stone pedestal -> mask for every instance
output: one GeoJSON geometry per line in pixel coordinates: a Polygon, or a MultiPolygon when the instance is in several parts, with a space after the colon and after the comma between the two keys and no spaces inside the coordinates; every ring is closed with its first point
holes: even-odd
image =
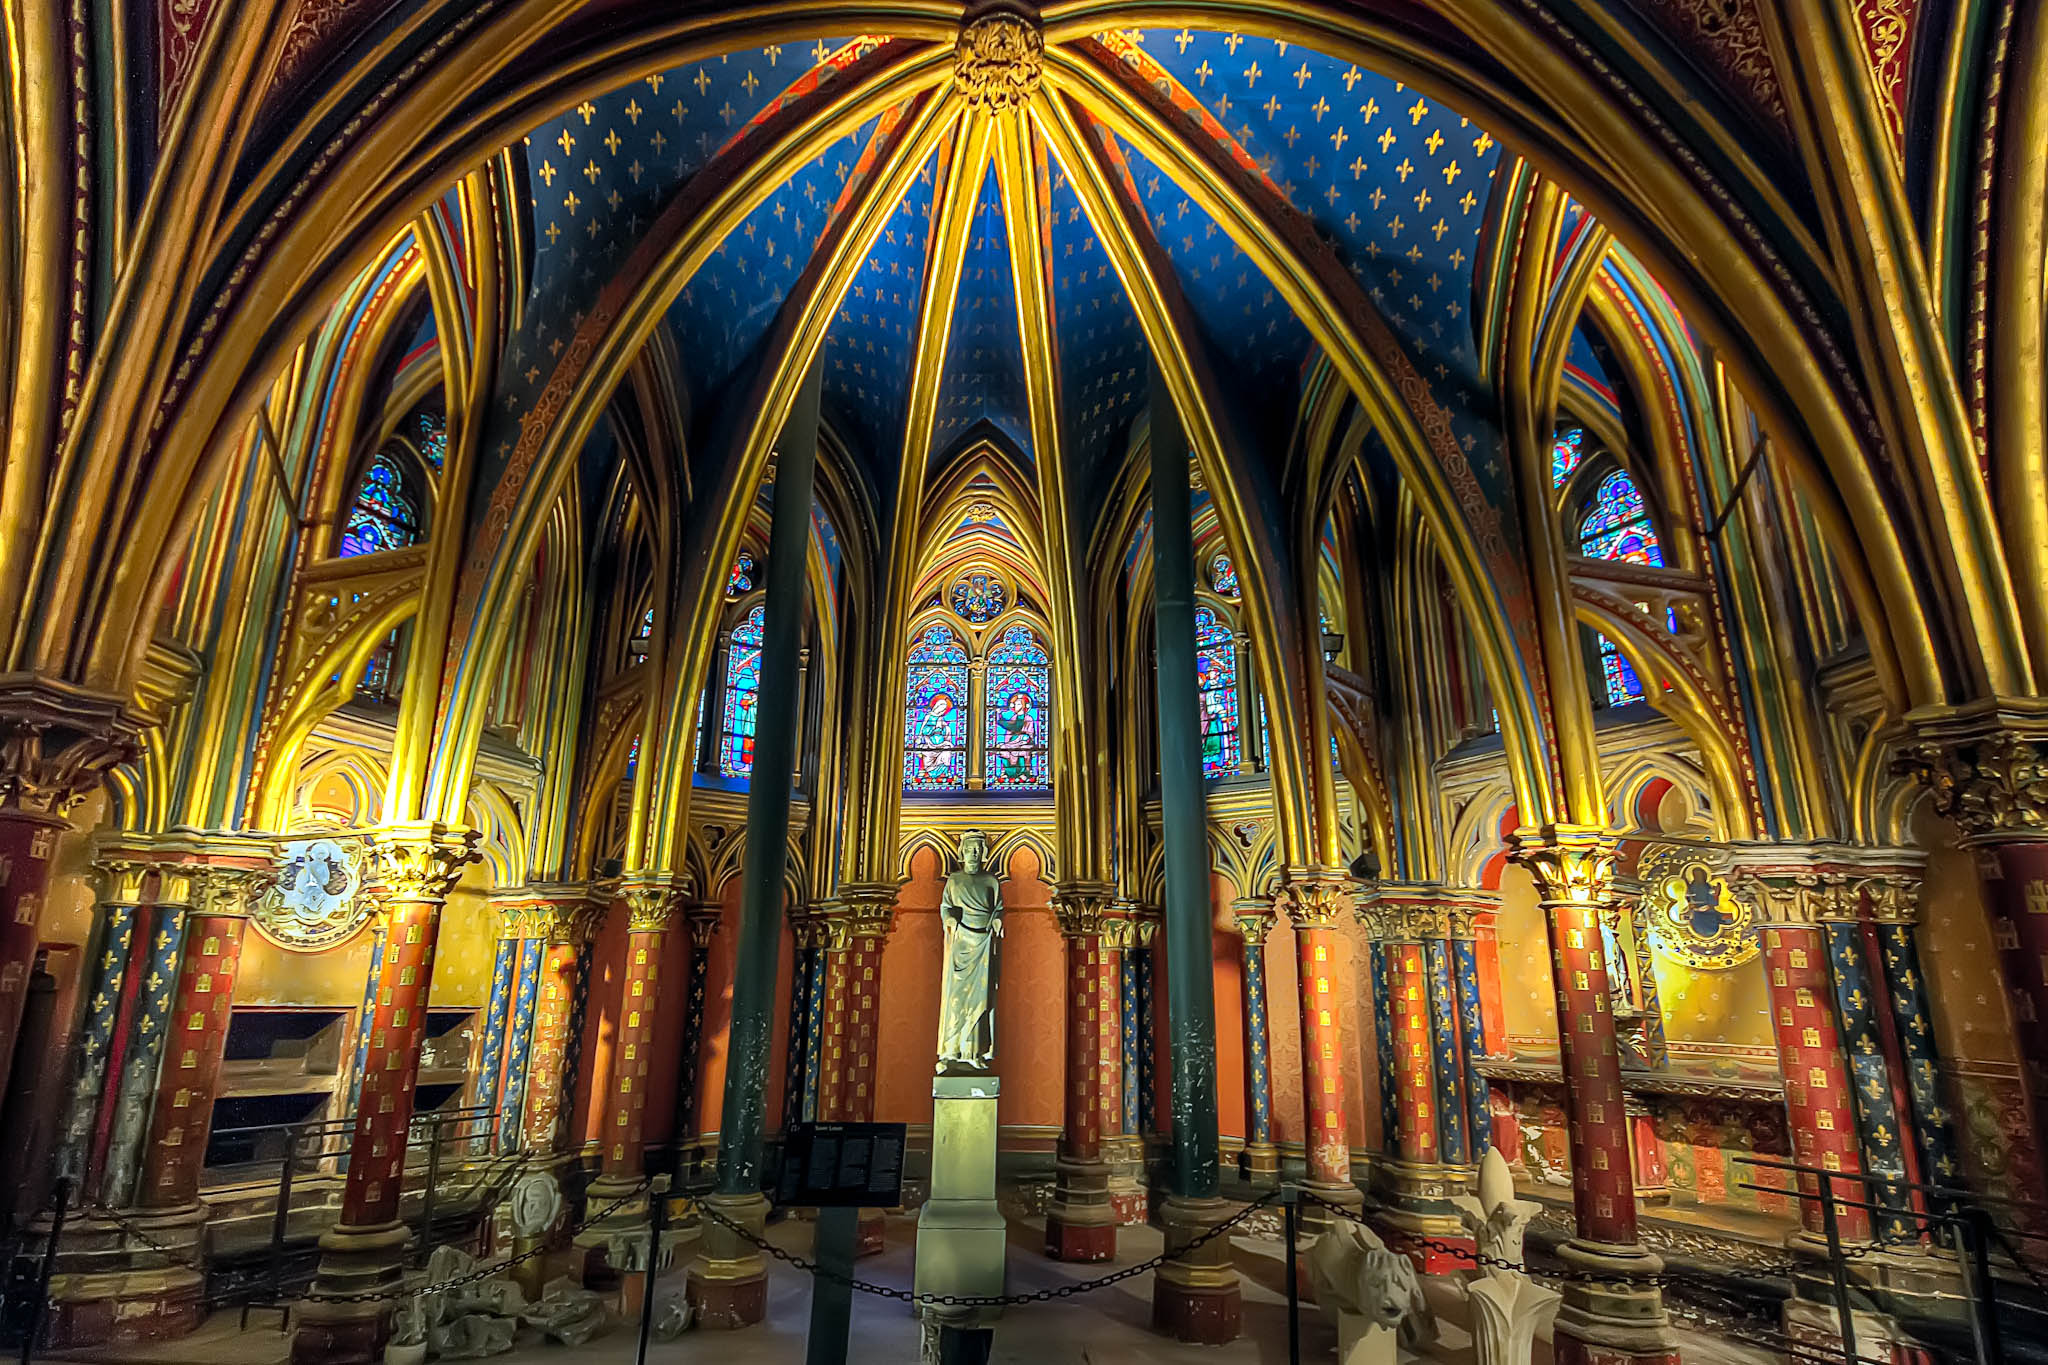
{"type": "Polygon", "coordinates": [[[1114,1259],[1119,1222],[1110,1204],[1109,1183],[1110,1166],[1106,1161],[1079,1161],[1062,1158],[1057,1162],[1057,1181],[1053,1204],[1048,1212],[1046,1228],[1046,1253],[1055,1259],[1072,1262],[1105,1262],[1114,1259]]]}
{"type": "MultiPolygon", "coordinates": [[[[729,1330],[760,1323],[766,1315],[767,1280],[765,1259],[751,1242],[708,1215],[703,1222],[699,1257],[688,1272],[686,1293],[700,1327],[717,1330],[729,1330]]],[[[705,1200],[705,1207],[757,1237],[764,1231],[769,1205],[766,1198],[758,1193],[738,1196],[714,1195],[705,1200]]]]}
{"type": "MultiPolygon", "coordinates": [[[[53,1349],[128,1345],[183,1336],[195,1330],[201,1319],[205,1277],[194,1267],[200,1260],[206,1208],[196,1203],[187,1208],[130,1214],[129,1224],[150,1239],[144,1243],[110,1220],[88,1213],[67,1220],[49,1293],[43,1344],[53,1349]],[[154,1246],[166,1248],[176,1259],[169,1261],[154,1246]]],[[[46,1222],[31,1235],[38,1246],[47,1232],[46,1222]]]]}
{"type": "Polygon", "coordinates": [[[1467,1191],[1470,1181],[1463,1171],[1436,1163],[1414,1164],[1392,1157],[1376,1167],[1387,1205],[1373,1216],[1373,1222],[1394,1249],[1412,1257],[1423,1275],[1451,1274],[1472,1269],[1473,1262],[1468,1252],[1476,1246],[1458,1211],[1456,1200],[1467,1191]],[[1454,1251],[1436,1250],[1425,1242],[1449,1245],[1454,1251]]]}
{"type": "Polygon", "coordinates": [[[1183,1342],[1218,1345],[1234,1341],[1240,1332],[1241,1290],[1228,1234],[1213,1237],[1198,1247],[1188,1245],[1234,1213],[1234,1207],[1221,1199],[1187,1199],[1175,1195],[1164,1202],[1160,1215],[1169,1258],[1154,1275],[1153,1326],[1157,1330],[1183,1342]]]}
{"type": "Polygon", "coordinates": [[[321,1255],[315,1285],[318,1296],[304,1300],[298,1309],[291,1351],[292,1365],[371,1365],[380,1358],[390,1327],[390,1314],[396,1298],[383,1298],[362,1302],[339,1301],[349,1295],[390,1290],[402,1276],[405,1251],[411,1236],[405,1224],[395,1220],[376,1227],[333,1227],[320,1238],[321,1255]]]}
{"type": "MultiPolygon", "coordinates": [[[[999,1082],[994,1076],[939,1076],[933,1082],[934,1105],[931,1192],[919,1215],[914,1285],[918,1294],[999,1295],[1005,1291],[1007,1225],[996,1198],[996,1145],[999,1082]]],[[[980,1310],[977,1323],[992,1320],[995,1310],[980,1310]]]]}
{"type": "Polygon", "coordinates": [[[1553,1358],[1556,1365],[1679,1365],[1680,1356],[1654,1277],[1662,1271],[1662,1259],[1636,1245],[1606,1245],[1575,1238],[1560,1245],[1555,1253],[1569,1271],[1602,1277],[1567,1282],[1553,1331],[1553,1358]]]}

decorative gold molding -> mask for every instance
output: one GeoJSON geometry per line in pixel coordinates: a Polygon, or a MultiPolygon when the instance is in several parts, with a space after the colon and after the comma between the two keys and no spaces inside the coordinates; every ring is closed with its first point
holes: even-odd
{"type": "Polygon", "coordinates": [[[1111,883],[1092,881],[1062,882],[1054,888],[1052,895],[1052,909],[1062,937],[1070,939],[1099,938],[1103,933],[1114,895],[1114,887],[1111,883]]]}
{"type": "Polygon", "coordinates": [[[478,860],[479,832],[434,822],[416,822],[382,827],[368,832],[364,885],[397,902],[442,902],[458,880],[465,865],[478,860]]]}
{"type": "Polygon", "coordinates": [[[1927,787],[1937,813],[1954,821],[1970,843],[1990,843],[2023,840],[2048,840],[2048,757],[2041,738],[2001,727],[1974,739],[1924,740],[1905,747],[1895,765],[1927,787]]]}
{"type": "Polygon", "coordinates": [[[100,784],[110,769],[136,758],[147,721],[117,700],[32,678],[0,691],[0,811],[62,819],[100,784]]]}
{"type": "Polygon", "coordinates": [[[1606,830],[1591,826],[1552,824],[1533,831],[1518,831],[1510,836],[1511,857],[1530,872],[1536,883],[1539,900],[1544,906],[1592,907],[1611,894],[1618,840],[1606,830]]]}
{"type": "Polygon", "coordinates": [[[1275,899],[1276,909],[1283,911],[1296,931],[1335,928],[1354,906],[1351,882],[1341,869],[1325,867],[1296,867],[1286,869],[1275,899]]]}

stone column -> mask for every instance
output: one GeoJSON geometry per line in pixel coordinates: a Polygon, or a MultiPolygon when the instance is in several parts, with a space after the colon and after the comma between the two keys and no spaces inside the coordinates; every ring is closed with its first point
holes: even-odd
{"type": "MultiPolygon", "coordinates": [[[[1344,1079],[1348,1066],[1342,1051],[1343,1005],[1336,965],[1341,949],[1339,923],[1354,907],[1345,874],[1340,869],[1297,868],[1286,871],[1279,895],[1295,937],[1302,1037],[1304,1132],[1307,1161],[1306,1188],[1321,1201],[1362,1208],[1364,1198],[1352,1180],[1345,1108],[1344,1079]]],[[[1330,1215],[1312,1205],[1303,1211],[1307,1227],[1322,1226],[1330,1215]]]]}
{"type": "Polygon", "coordinates": [[[1152,497],[1157,713],[1164,860],[1164,915],[1172,1062],[1173,1160],[1171,1194],[1159,1211],[1169,1258],[1154,1275],[1153,1326],[1183,1341],[1219,1344],[1235,1339],[1241,1326],[1241,1290],[1226,1236],[1195,1244],[1210,1228],[1230,1215],[1220,1193],[1214,1035],[1211,872],[1196,667],[1189,449],[1175,404],[1155,377],[1151,386],[1150,467],[1152,497]]]}
{"type": "Polygon", "coordinates": [[[291,1350],[294,1365],[368,1365],[379,1358],[388,1331],[390,1301],[354,1303],[320,1295],[343,1296],[392,1287],[401,1277],[409,1233],[399,1216],[405,1169],[406,1147],[442,907],[463,866],[476,858],[476,833],[438,824],[418,823],[381,828],[371,833],[366,887],[381,902],[386,929],[386,950],[380,987],[369,1024],[371,1036],[338,1222],[320,1238],[321,1257],[313,1292],[301,1307],[291,1350]]]}
{"type": "Polygon", "coordinates": [[[126,1035],[118,1062],[112,1110],[101,1122],[106,1131],[97,1199],[108,1208],[127,1208],[133,1204],[157,1081],[168,1035],[172,1030],[172,1008],[193,889],[191,872],[173,864],[158,863],[155,903],[150,909],[148,942],[137,948],[139,980],[123,1027],[126,1035]]]}
{"type": "Polygon", "coordinates": [[[105,1141],[114,1106],[113,1082],[119,1075],[118,1055],[138,988],[148,941],[149,908],[143,891],[151,867],[131,850],[107,850],[94,861],[101,889],[98,919],[89,948],[84,1012],[59,1171],[79,1182],[74,1188],[91,1188],[103,1166],[105,1141]]]}
{"type": "Polygon", "coordinates": [[[1954,1117],[1943,1098],[1937,1047],[1926,984],[1918,950],[1921,879],[1918,863],[1902,863],[1873,871],[1862,885],[1880,953],[1884,980],[1898,1040],[1918,1165],[1923,1183],[1955,1186],[1961,1177],[1954,1117]]]}
{"type": "Polygon", "coordinates": [[[1468,1160],[1477,1165],[1491,1145],[1491,1111],[1487,1082],[1476,1070],[1475,1062],[1488,1054],[1478,940],[1482,925],[1490,925],[1499,905],[1497,893],[1465,889],[1452,890],[1447,905],[1446,919],[1458,1038],[1457,1064],[1462,1082],[1468,1160]]]}
{"type": "MultiPolygon", "coordinates": [[[[1755,845],[1741,852],[1742,890],[1756,907],[1795,1162],[1853,1175],[1864,1170],[1858,1138],[1854,1085],[1835,1014],[1826,925],[1831,900],[1813,848],[1794,845],[1755,845]]],[[[1809,1237],[1820,1237],[1824,1228],[1820,1177],[1799,1175],[1801,1221],[1809,1237]]],[[[1837,1203],[1836,1216],[1841,1238],[1855,1243],[1871,1239],[1871,1222],[1866,1210],[1837,1203]]],[[[1861,1201],[1871,1197],[1861,1181],[1830,1181],[1833,1198],[1861,1201]]]]}
{"type": "Polygon", "coordinates": [[[1126,958],[1126,1006],[1129,1034],[1135,1041],[1131,1048],[1126,1070],[1128,1131],[1139,1140],[1141,1151],[1145,1137],[1157,1131],[1156,1112],[1157,1079],[1154,974],[1154,940],[1159,921],[1156,909],[1141,906],[1133,918],[1133,946],[1126,958]]]}
{"type": "Polygon", "coordinates": [[[1243,944],[1242,979],[1247,1065],[1248,1136],[1240,1160],[1245,1178],[1263,1183],[1278,1179],[1279,1151],[1272,1134],[1272,1098],[1267,986],[1264,946],[1275,918],[1270,905],[1261,901],[1240,901],[1234,921],[1243,944]]]}
{"type": "Polygon", "coordinates": [[[542,1157],[568,1154],[575,1146],[567,1129],[573,1120],[573,1081],[582,1051],[581,1020],[577,1000],[587,1000],[588,953],[602,915],[602,903],[592,900],[588,889],[574,886],[558,888],[531,911],[546,936],[534,943],[536,1001],[523,1109],[524,1147],[542,1157]]]}
{"type": "MultiPolygon", "coordinates": [[[[521,977],[521,959],[525,935],[525,887],[502,890],[493,896],[493,908],[498,912],[499,926],[483,1023],[484,1032],[471,1085],[470,1103],[492,1111],[498,1109],[503,1091],[506,1057],[513,1034],[513,1007],[521,977]]],[[[472,1150],[488,1150],[488,1134],[472,1145],[472,1150]]]]}
{"type": "MultiPolygon", "coordinates": [[[[825,965],[818,984],[824,998],[819,1013],[824,1022],[823,1088],[818,1106],[821,1117],[832,1121],[873,1122],[876,1066],[879,1054],[878,1013],[883,955],[893,926],[898,887],[890,883],[842,885],[837,901],[816,917],[822,926],[820,953],[825,965]]],[[[884,1249],[885,1217],[880,1209],[862,1209],[857,1231],[856,1256],[879,1254],[884,1249]]]]}
{"type": "Polygon", "coordinates": [[[1615,878],[1616,895],[1602,911],[1605,925],[1619,951],[1618,963],[1626,969],[1610,982],[1617,996],[1617,1025],[1624,1050],[1624,1062],[1652,1070],[1666,1066],[1668,1053],[1649,940],[1647,906],[1656,890],[1633,878],[1615,878]]]}
{"type": "Polygon", "coordinates": [[[1654,1277],[1663,1263],[1638,1240],[1626,1107],[1601,932],[1600,910],[1610,893],[1616,843],[1602,830],[1582,826],[1554,825],[1513,835],[1511,855],[1532,873],[1548,926],[1566,1092],[1574,1189],[1575,1236],[1557,1249],[1568,1270],[1604,1277],[1566,1282],[1552,1353],[1558,1365],[1678,1365],[1678,1352],[1654,1277]]]}
{"type": "Polygon", "coordinates": [[[1457,1017],[1447,945],[1449,926],[1442,887],[1383,883],[1375,886],[1358,914],[1373,940],[1375,969],[1384,975],[1374,994],[1387,1019],[1378,1039],[1384,1048],[1382,1078],[1392,1097],[1391,1156],[1378,1167],[1386,1192],[1386,1207],[1375,1217],[1414,1253],[1418,1247],[1425,1273],[1447,1273],[1471,1263],[1422,1246],[1424,1240],[1466,1247],[1471,1240],[1451,1199],[1465,1190],[1469,1180],[1450,1166],[1450,1152],[1465,1153],[1465,1107],[1460,1088],[1457,1017]]]}
{"type": "Polygon", "coordinates": [[[1109,1166],[1103,1155],[1101,1120],[1101,1056],[1105,1020],[1100,1003],[1105,914],[1114,888],[1106,882],[1062,882],[1053,892],[1053,909],[1067,952],[1064,1122],[1056,1163],[1056,1184],[1046,1223],[1046,1253],[1057,1261],[1098,1262],[1114,1259],[1118,1227],[1109,1200],[1109,1166]]]}
{"type": "Polygon", "coordinates": [[[685,1006],[682,1045],[678,1066],[673,1129],[678,1155],[674,1168],[679,1175],[685,1167],[683,1156],[698,1135],[696,1131],[699,1110],[698,1079],[699,1059],[702,1048],[710,945],[722,918],[716,905],[698,902],[687,911],[686,922],[691,939],[690,974],[685,1006]]]}
{"type": "Polygon", "coordinates": [[[136,753],[141,725],[120,703],[32,680],[9,683],[0,697],[0,1093],[6,1092],[39,938],[40,921],[58,838],[70,829],[69,813],[99,784],[105,772],[136,753]]]}
{"type": "MultiPolygon", "coordinates": [[[[1976,849],[1985,884],[2031,1119],[2032,1169],[2048,1172],[2048,703],[2029,700],[1940,717],[1919,726],[1923,741],[1907,749],[1900,763],[1928,786],[1936,811],[1954,822],[1967,846],[1976,849]]],[[[2048,1202],[2048,1190],[2038,1187],[2005,1192],[2035,1202],[2048,1202]]],[[[2035,1231],[2048,1231],[2037,1219],[2035,1231]]]]}
{"type": "MultiPolygon", "coordinates": [[[[764,631],[754,777],[749,786],[727,1068],[715,1189],[705,1204],[730,1223],[757,1233],[764,1227],[769,1203],[761,1192],[766,1116],[766,1086],[785,902],[788,837],[797,716],[797,667],[805,609],[805,565],[811,529],[822,367],[813,364],[791,408],[779,443],[765,587],[764,631]]],[[[690,1269],[687,1293],[702,1325],[716,1329],[758,1324],[766,1314],[766,1266],[758,1250],[728,1228],[707,1219],[699,1259],[690,1269]]]]}

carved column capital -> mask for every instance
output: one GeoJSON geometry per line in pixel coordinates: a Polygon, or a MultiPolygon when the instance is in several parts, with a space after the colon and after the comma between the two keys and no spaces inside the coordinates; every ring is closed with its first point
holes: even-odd
{"type": "Polygon", "coordinates": [[[401,902],[442,902],[459,879],[463,868],[478,859],[479,832],[432,822],[412,822],[376,828],[368,832],[365,885],[381,891],[390,900],[401,902]]]}
{"type": "Polygon", "coordinates": [[[582,883],[552,883],[528,886],[528,900],[519,912],[524,936],[544,938],[551,944],[579,946],[595,938],[609,899],[599,887],[582,883]]]}
{"type": "Polygon", "coordinates": [[[1751,907],[1760,925],[1806,926],[1832,922],[1852,922],[1860,918],[1860,878],[1856,871],[1857,850],[1836,844],[1788,843],[1742,843],[1728,846],[1733,870],[1728,884],[1733,895],[1751,907]]]}
{"type": "Polygon", "coordinates": [[[841,885],[834,910],[830,917],[842,921],[847,935],[886,939],[893,930],[895,913],[900,887],[895,883],[849,883],[841,885]]]}
{"type": "Polygon", "coordinates": [[[1295,867],[1285,869],[1275,900],[1276,908],[1284,910],[1295,929],[1322,929],[1335,927],[1353,908],[1352,884],[1343,869],[1324,867],[1295,867]]]}
{"type": "Polygon", "coordinates": [[[1070,939],[1100,937],[1115,892],[1112,884],[1098,881],[1070,881],[1058,884],[1052,892],[1052,908],[1062,936],[1070,939]]]}
{"type": "Polygon", "coordinates": [[[1874,871],[1863,880],[1861,889],[1867,903],[1871,919],[1879,923],[1911,926],[1918,923],[1921,910],[1922,875],[1919,868],[1900,867],[1874,871]]]}
{"type": "Polygon", "coordinates": [[[626,903],[629,932],[652,933],[664,932],[670,928],[681,908],[685,893],[682,887],[663,878],[648,877],[626,879],[620,884],[619,897],[626,903]]]}
{"type": "Polygon", "coordinates": [[[1939,723],[1921,728],[1922,738],[1902,747],[1893,766],[1927,786],[1937,813],[1954,821],[1967,842],[1982,844],[2048,840],[2048,734],[2039,729],[2039,718],[2029,718],[2023,729],[2003,725],[1970,733],[1966,725],[1939,723]]]}
{"type": "Polygon", "coordinates": [[[62,819],[102,782],[107,771],[136,757],[147,719],[121,701],[39,679],[30,679],[0,687],[0,810],[62,819]]]}
{"type": "Polygon", "coordinates": [[[1233,906],[1234,925],[1247,948],[1255,948],[1264,944],[1277,918],[1271,902],[1253,898],[1237,900],[1233,906]]]}
{"type": "Polygon", "coordinates": [[[153,863],[139,850],[126,847],[102,847],[95,851],[92,865],[99,882],[99,898],[103,903],[134,904],[140,901],[145,880],[153,869],[153,863]]]}
{"type": "Polygon", "coordinates": [[[708,949],[722,922],[720,908],[716,903],[693,901],[685,913],[685,921],[694,949],[708,949]]]}
{"type": "Polygon", "coordinates": [[[1511,857],[1527,869],[1535,880],[1539,901],[1546,905],[1595,906],[1611,894],[1618,840],[1604,828],[1557,824],[1517,832],[1510,836],[1511,857]]]}

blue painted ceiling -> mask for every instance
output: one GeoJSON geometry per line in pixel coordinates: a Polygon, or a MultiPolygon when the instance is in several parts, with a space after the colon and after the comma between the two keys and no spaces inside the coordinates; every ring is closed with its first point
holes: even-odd
{"type": "MultiPolygon", "coordinates": [[[[1153,30],[1102,37],[1145,82],[1213,115],[1232,155],[1246,158],[1331,242],[1409,350],[1485,483],[1498,490],[1505,476],[1473,342],[1473,270],[1499,150],[1484,130],[1396,82],[1312,51],[1234,33],[1153,30]]],[[[508,423],[533,405],[568,337],[673,193],[815,65],[871,48],[876,39],[826,39],[811,45],[750,49],[639,80],[535,129],[524,142],[535,250],[529,305],[505,380],[508,423]]],[[[668,311],[693,408],[715,406],[748,360],[805,264],[872,132],[872,124],[789,176],[680,291],[668,311]]],[[[1039,148],[1049,190],[1052,296],[1063,440],[1084,487],[1098,466],[1113,465],[1145,391],[1148,356],[1130,303],[1061,165],[1039,148]]],[[[824,348],[826,417],[885,483],[899,458],[941,159],[934,159],[896,209],[830,324],[824,348]]],[[[1219,225],[1161,169],[1117,143],[1144,211],[1239,401],[1287,417],[1316,346],[1281,297],[1219,225]]],[[[934,457],[988,424],[1032,457],[1012,266],[993,177],[981,187],[934,420],[934,457]]],[[[1591,372],[1598,364],[1581,346],[1572,363],[1591,372]]]]}

